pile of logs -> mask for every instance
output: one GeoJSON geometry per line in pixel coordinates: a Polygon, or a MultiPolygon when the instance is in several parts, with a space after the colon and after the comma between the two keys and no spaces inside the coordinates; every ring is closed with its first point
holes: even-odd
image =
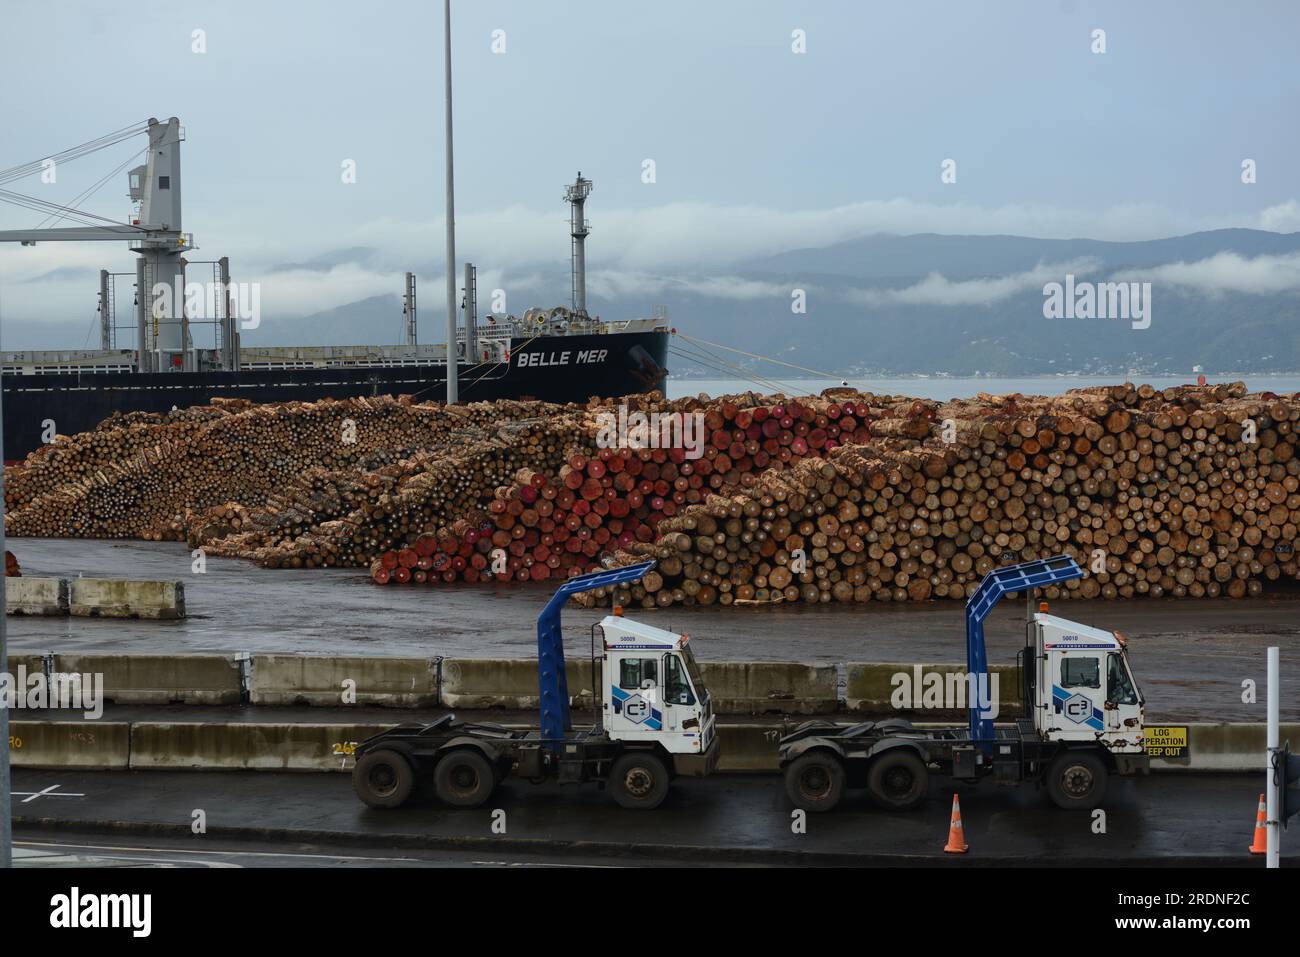
{"type": "Polygon", "coordinates": [[[313,468],[247,516],[244,532],[208,540],[201,536],[205,527],[220,535],[221,527],[197,526],[190,543],[203,546],[209,554],[250,559],[268,567],[368,566],[376,557],[413,548],[425,531],[447,525],[461,529],[491,501],[498,486],[525,468],[553,470],[572,452],[577,435],[575,426],[560,419],[546,423],[503,425],[490,437],[461,438],[453,449],[436,452],[420,451],[387,467],[354,473],[313,468]]]}
{"type": "MultiPolygon", "coordinates": [[[[92,432],[58,439],[29,456],[6,483],[6,525],[11,535],[185,540],[195,519],[220,525],[222,516],[210,511],[260,510],[270,503],[300,496],[304,479],[326,473],[339,475],[344,494],[361,501],[380,481],[371,477],[390,473],[419,456],[463,447],[501,429],[553,413],[557,407],[537,402],[482,403],[451,408],[386,397],[259,405],[233,399],[164,416],[138,414],[108,419],[92,432]]],[[[245,512],[229,530],[238,531],[251,519],[245,512]]]]}
{"type": "MultiPolygon", "coordinates": [[[[693,400],[657,405],[655,411],[692,415],[698,413],[703,426],[698,447],[599,448],[596,452],[574,452],[557,472],[529,468],[516,474],[512,485],[499,487],[486,509],[421,537],[405,548],[391,549],[371,561],[371,578],[381,584],[500,580],[537,581],[567,577],[600,567],[600,559],[617,550],[655,540],[664,521],[718,493],[751,487],[766,470],[778,470],[825,453],[845,441],[867,441],[869,433],[852,402],[819,399],[761,404],[761,397],[747,396],[713,403],[693,400]]],[[[588,445],[602,443],[600,408],[581,416],[588,445]]],[[[629,435],[639,447],[651,444],[649,436],[629,435]]]]}
{"type": "Polygon", "coordinates": [[[1088,573],[1047,595],[1237,597],[1258,594],[1268,582],[1300,578],[1294,547],[1300,518],[1300,395],[1251,394],[1237,384],[1163,389],[1129,385],[1074,390],[1055,397],[981,395],[944,403],[841,389],[799,399],[754,394],[666,401],[658,394],[582,405],[500,402],[451,407],[388,397],[261,406],[231,401],[162,416],[120,416],[34,453],[6,484],[9,534],[176,539],[207,552],[284,568],[361,567],[379,584],[439,584],[550,580],[652,557],[660,564],[645,580],[611,597],[631,605],[810,603],[963,599],[994,566],[1055,554],[1073,554],[1088,573]],[[630,412],[695,418],[702,426],[696,447],[658,442],[659,432],[609,431],[630,412]]]}
{"type": "Polygon", "coordinates": [[[1243,385],[1165,389],[1127,386],[1078,390],[1058,398],[984,396],[945,404],[918,402],[892,425],[873,421],[872,433],[895,436],[832,450],[823,461],[806,461],[787,473],[766,473],[755,486],[733,496],[717,496],[662,523],[658,541],[625,548],[619,564],[656,557],[662,574],[614,595],[615,602],[645,605],[896,601],[968,597],[986,573],[999,565],[1062,553],[1074,555],[1087,576],[1046,591],[1047,597],[1257,596],[1267,582],[1298,577],[1295,543],[1300,517],[1299,396],[1248,395],[1243,385]]]}

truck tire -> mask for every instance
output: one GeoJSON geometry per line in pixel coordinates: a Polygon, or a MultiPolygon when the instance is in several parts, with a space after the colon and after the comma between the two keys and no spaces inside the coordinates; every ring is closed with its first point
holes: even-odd
{"type": "Polygon", "coordinates": [[[466,748],[458,748],[447,753],[439,759],[434,772],[435,794],[442,802],[450,806],[464,808],[476,808],[486,802],[492,794],[497,782],[496,772],[490,763],[479,751],[466,748]]]}
{"type": "Polygon", "coordinates": [[[663,761],[650,751],[633,751],[622,755],[614,761],[609,778],[609,785],[616,803],[625,808],[650,810],[658,807],[667,796],[669,788],[669,772],[663,761]]]}
{"type": "Polygon", "coordinates": [[[838,805],[843,795],[845,784],[845,769],[837,755],[824,750],[804,754],[787,766],[784,773],[786,792],[791,802],[798,808],[812,812],[822,812],[831,810],[838,805]]]}
{"type": "Polygon", "coordinates": [[[1104,798],[1107,788],[1109,773],[1103,761],[1093,752],[1082,750],[1067,751],[1058,756],[1051,765],[1047,777],[1047,786],[1050,797],[1057,806],[1066,810],[1090,809],[1099,806],[1104,798]]]}
{"type": "Polygon", "coordinates": [[[924,801],[928,790],[928,769],[919,755],[911,749],[899,747],[885,752],[873,760],[868,771],[868,791],[874,802],[883,808],[890,810],[906,810],[916,807],[924,801]]]}
{"type": "Polygon", "coordinates": [[[385,749],[366,753],[358,760],[352,775],[354,789],[363,802],[374,808],[396,808],[405,803],[414,789],[415,774],[408,760],[396,751],[385,749]]]}

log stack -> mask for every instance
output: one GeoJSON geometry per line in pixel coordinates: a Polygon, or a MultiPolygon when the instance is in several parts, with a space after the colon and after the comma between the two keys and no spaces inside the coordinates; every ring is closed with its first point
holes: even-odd
{"type": "Polygon", "coordinates": [[[450,408],[385,397],[256,406],[245,402],[227,402],[161,417],[125,416],[108,420],[93,432],[62,438],[32,454],[6,485],[7,527],[11,535],[184,540],[194,519],[236,503],[246,509],[261,509],[273,502],[285,503],[288,527],[295,528],[305,475],[319,484],[327,474],[338,477],[343,498],[361,496],[357,482],[373,487],[409,468],[417,468],[439,452],[462,448],[502,427],[554,413],[556,407],[541,403],[481,403],[450,408]]]}
{"type": "Polygon", "coordinates": [[[1300,463],[1295,454],[1300,400],[1265,394],[1251,396],[1239,385],[1156,390],[1148,386],[1076,390],[1063,397],[988,396],[938,405],[917,401],[904,415],[872,424],[873,435],[893,436],[830,451],[823,461],[805,461],[786,473],[765,473],[754,487],[731,496],[716,496],[661,524],[657,542],[630,546],[617,559],[621,564],[653,557],[681,572],[623,590],[614,600],[639,605],[899,601],[967,597],[993,567],[1060,553],[1072,554],[1088,572],[1085,578],[1046,590],[1047,597],[1203,597],[1259,595],[1267,582],[1297,578],[1295,540],[1300,518],[1300,463]]]}
{"type": "MultiPolygon", "coordinates": [[[[444,527],[430,537],[438,543],[430,562],[418,569],[410,549],[393,548],[371,561],[371,578],[382,585],[494,580],[541,581],[568,577],[601,567],[601,559],[620,549],[656,540],[661,523],[716,493],[751,487],[765,471],[790,467],[810,456],[817,457],[845,441],[864,441],[870,436],[864,408],[823,398],[765,404],[762,397],[750,395],[717,401],[686,400],[646,410],[700,416],[703,426],[699,448],[669,447],[604,448],[574,452],[556,473],[527,468],[498,490],[483,514],[462,527],[444,527]]],[[[601,442],[602,408],[593,408],[580,419],[588,444],[601,442]]]]}
{"type": "Polygon", "coordinates": [[[1248,392],[1236,384],[1159,389],[1132,385],[1074,390],[1056,397],[981,394],[948,402],[839,390],[798,399],[754,394],[666,401],[659,394],[576,405],[506,402],[447,407],[392,397],[258,406],[234,401],[162,416],[120,416],[35,453],[6,485],[9,534],[178,539],[217,555],[248,559],[272,568],[361,567],[380,585],[556,580],[612,564],[657,558],[656,571],[614,598],[643,606],[910,601],[964,597],[996,566],[1064,552],[1076,556],[1089,574],[1047,593],[1111,598],[1136,596],[1243,597],[1298,576],[1295,543],[1300,517],[1300,397],[1248,392]],[[647,435],[609,437],[610,416],[628,412],[701,418],[701,446],[664,448],[647,435]]]}

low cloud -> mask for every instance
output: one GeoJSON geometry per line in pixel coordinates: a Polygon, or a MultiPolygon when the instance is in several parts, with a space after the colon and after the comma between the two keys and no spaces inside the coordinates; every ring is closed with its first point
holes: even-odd
{"type": "Polygon", "coordinates": [[[1300,231],[1300,203],[1293,199],[1284,203],[1264,209],[1259,216],[1261,229],[1285,233],[1300,231]]]}
{"type": "MultiPolygon", "coordinates": [[[[603,208],[590,210],[596,228],[587,246],[590,267],[626,272],[723,271],[745,261],[796,249],[819,248],[873,234],[1012,235],[1045,239],[1088,238],[1116,241],[1146,240],[1228,227],[1300,230],[1300,206],[1294,200],[1256,213],[1224,217],[1192,217],[1150,204],[1121,204],[1094,210],[1032,204],[989,206],[966,203],[934,203],[898,198],[863,201],[819,209],[780,209],[750,205],[681,202],[637,209],[603,208]]],[[[539,209],[516,205],[496,210],[457,214],[457,247],[461,257],[488,267],[516,269],[566,265],[570,251],[565,216],[553,208],[539,209]]],[[[347,243],[376,251],[372,261],[391,261],[413,269],[413,259],[440,255],[445,238],[442,218],[416,221],[388,217],[358,224],[349,229],[347,243]]],[[[292,247],[253,246],[258,238],[242,236],[233,224],[220,232],[238,237],[242,247],[235,255],[272,261],[314,262],[298,248],[302,237],[294,237],[292,247]]],[[[330,246],[322,246],[316,251],[328,260],[330,246]]]]}
{"type": "MultiPolygon", "coordinates": [[[[897,198],[865,201],[812,210],[686,202],[639,209],[602,209],[593,215],[597,227],[588,246],[589,287],[597,297],[648,297],[678,291],[724,300],[749,301],[788,296],[794,286],[811,289],[806,282],[774,282],[734,275],[742,262],[795,249],[823,247],[872,234],[1014,235],[1046,238],[1089,237],[1107,240],[1141,240],[1232,226],[1285,231],[1300,230],[1300,202],[1293,200],[1236,217],[1194,218],[1151,205],[1131,204],[1092,210],[1018,203],[994,207],[962,203],[929,203],[897,198]]],[[[402,273],[419,272],[422,291],[441,287],[443,221],[384,218],[349,226],[344,243],[325,233],[308,246],[301,235],[250,234],[245,222],[214,222],[204,232],[204,259],[229,254],[235,279],[263,281],[265,312],[299,316],[382,293],[402,293],[402,273]]],[[[554,207],[541,210],[515,205],[492,211],[462,213],[458,219],[458,258],[479,264],[480,303],[485,289],[506,288],[509,310],[518,313],[532,304],[568,301],[568,284],[539,278],[567,268],[569,248],[565,218],[554,207]]],[[[0,276],[5,314],[22,319],[68,320],[93,317],[98,269],[134,274],[134,256],[118,243],[43,243],[33,248],[0,245],[0,276]]],[[[1008,276],[950,280],[937,272],[903,289],[861,289],[848,295],[853,302],[974,306],[994,304],[1059,276],[1076,264],[1058,264],[1008,276]]],[[[1225,253],[1199,264],[1174,263],[1151,271],[1150,278],[1189,288],[1260,293],[1295,289],[1293,258],[1263,257],[1251,260],[1225,253]]]]}
{"type": "Polygon", "coordinates": [[[1125,270],[1115,278],[1127,280],[1148,280],[1162,287],[1175,287],[1186,291],[1212,295],[1235,294],[1270,295],[1300,292],[1300,253],[1281,255],[1262,255],[1250,258],[1226,251],[1198,261],[1170,263],[1143,270],[1125,270]]]}
{"type": "Polygon", "coordinates": [[[1031,270],[1005,276],[953,281],[936,272],[908,287],[893,289],[870,288],[853,290],[846,294],[846,300],[863,306],[906,305],[967,306],[989,306],[1028,291],[1042,288],[1045,283],[1063,280],[1068,273],[1078,276],[1096,271],[1099,267],[1098,261],[1089,257],[1057,264],[1040,264],[1031,270]]]}
{"type": "Polygon", "coordinates": [[[588,288],[591,293],[602,298],[645,297],[667,293],[692,294],[708,298],[743,301],[752,301],[778,297],[788,298],[797,284],[753,279],[732,275],[671,277],[646,273],[611,270],[601,270],[588,274],[588,288]]]}
{"type": "MultiPolygon", "coordinates": [[[[279,315],[292,318],[328,310],[346,304],[382,295],[402,296],[404,292],[404,271],[378,271],[347,263],[322,271],[314,268],[274,269],[265,273],[251,272],[238,279],[261,284],[263,313],[270,318],[279,315]]],[[[536,274],[509,275],[505,270],[479,270],[477,277],[479,315],[492,311],[494,291],[504,290],[506,310],[520,314],[535,303],[532,298],[543,293],[546,283],[536,274]]],[[[421,314],[445,316],[445,273],[420,276],[417,296],[421,314]]],[[[462,280],[457,276],[458,290],[462,280]]],[[[190,279],[200,279],[191,273],[190,279]]]]}

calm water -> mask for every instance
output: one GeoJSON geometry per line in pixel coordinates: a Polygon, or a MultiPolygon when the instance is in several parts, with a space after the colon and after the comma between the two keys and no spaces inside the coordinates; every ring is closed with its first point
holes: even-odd
{"type": "MultiPolygon", "coordinates": [[[[942,401],[960,397],[973,397],[980,392],[995,394],[1015,393],[1053,395],[1072,389],[1092,386],[1122,384],[1127,378],[1122,376],[1043,376],[1018,378],[927,378],[905,377],[855,378],[847,381],[851,387],[880,394],[897,394],[942,401]]],[[[773,392],[776,388],[766,388],[747,380],[729,379],[670,379],[668,383],[668,398],[692,396],[702,392],[714,396],[748,391],[773,392]]],[[[1287,393],[1300,391],[1300,375],[1242,375],[1233,377],[1207,377],[1210,383],[1244,381],[1252,391],[1268,391],[1287,393]]],[[[843,380],[774,377],[787,394],[815,394],[826,388],[840,386],[843,380]]],[[[1195,382],[1196,377],[1134,377],[1126,380],[1162,388],[1195,382]]]]}

